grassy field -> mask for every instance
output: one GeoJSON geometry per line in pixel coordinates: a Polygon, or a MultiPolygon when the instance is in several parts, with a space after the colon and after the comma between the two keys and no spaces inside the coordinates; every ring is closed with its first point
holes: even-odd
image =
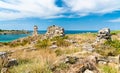
{"type": "MultiPolygon", "coordinates": [[[[49,40],[49,39],[41,41],[42,40],[38,40],[36,44],[34,45],[32,45],[27,41],[29,40],[23,41],[23,44],[13,44],[17,46],[10,47],[12,46],[9,44],[7,44],[0,46],[0,51],[5,51],[9,52],[10,51],[15,51],[9,56],[12,58],[16,58],[18,61],[18,66],[15,66],[9,69],[10,73],[53,73],[51,69],[51,68],[55,61],[59,59],[63,56],[68,55],[73,55],[75,53],[82,52],[82,48],[81,44],[86,43],[93,43],[96,39],[96,37],[97,35],[93,33],[88,33],[84,34],[70,34],[66,36],[68,37],[63,38],[57,37],[53,39],[49,40]],[[53,41],[57,41],[58,48],[54,49],[50,49],[49,47],[53,41]],[[74,47],[76,46],[73,44],[71,44],[65,41],[67,39],[71,39],[77,41],[78,47],[74,47]],[[28,49],[32,46],[32,48],[37,48],[34,50],[30,50],[28,49]]],[[[104,56],[108,56],[111,51],[112,53],[112,55],[116,55],[120,54],[120,40],[119,35],[118,35],[120,31],[113,31],[112,34],[113,34],[111,43],[107,42],[104,43],[103,46],[98,47],[97,45],[96,49],[97,48],[96,52],[104,56]],[[106,50],[101,50],[101,48],[108,49],[106,50]],[[108,47],[105,47],[106,46],[108,47]]],[[[100,66],[102,67],[98,67],[101,69],[102,73],[120,73],[116,71],[118,70],[111,68],[113,67],[105,66],[100,66]]],[[[66,67],[63,63],[61,66],[60,64],[60,69],[62,69],[66,67]]]]}

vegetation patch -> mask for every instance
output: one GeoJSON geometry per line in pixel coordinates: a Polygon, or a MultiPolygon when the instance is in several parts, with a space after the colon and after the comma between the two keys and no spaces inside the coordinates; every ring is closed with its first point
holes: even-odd
{"type": "Polygon", "coordinates": [[[116,34],[120,33],[120,30],[116,30],[118,31],[111,31],[111,35],[118,35],[116,34]]]}
{"type": "Polygon", "coordinates": [[[102,66],[102,69],[103,73],[118,73],[117,69],[116,69],[112,67],[108,66],[104,65],[106,66],[102,66]]]}
{"type": "Polygon", "coordinates": [[[54,37],[54,38],[50,40],[52,41],[56,41],[56,45],[61,47],[65,47],[70,46],[70,42],[65,41],[65,39],[68,39],[68,36],[61,37],[57,36],[58,37],[54,37]]]}
{"type": "Polygon", "coordinates": [[[51,41],[48,39],[43,39],[45,40],[41,40],[37,41],[37,43],[35,45],[36,48],[46,48],[50,46],[51,45],[51,41]]]}
{"type": "Polygon", "coordinates": [[[55,41],[55,44],[60,47],[66,47],[70,45],[70,43],[64,40],[68,38],[68,36],[63,36],[65,37],[56,36],[58,37],[55,37],[51,39],[46,39],[37,41],[37,43],[35,45],[36,48],[47,48],[51,46],[53,44],[51,43],[55,41]]]}
{"type": "Polygon", "coordinates": [[[111,40],[107,41],[103,44],[99,46],[95,47],[97,48],[96,51],[98,53],[104,56],[115,56],[120,54],[120,41],[115,39],[116,40],[111,40]]]}

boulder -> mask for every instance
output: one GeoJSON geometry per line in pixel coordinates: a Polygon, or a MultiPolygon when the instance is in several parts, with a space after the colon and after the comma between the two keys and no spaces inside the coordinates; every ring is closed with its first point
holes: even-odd
{"type": "Polygon", "coordinates": [[[81,64],[83,65],[79,67],[79,69],[78,73],[85,73],[86,70],[90,70],[91,72],[96,71],[95,73],[99,73],[99,70],[97,68],[95,63],[91,61],[88,60],[84,60],[83,64],[81,64]]]}
{"type": "Polygon", "coordinates": [[[6,65],[7,68],[18,65],[18,63],[16,59],[12,59],[8,60],[8,63],[6,65]]]}
{"type": "Polygon", "coordinates": [[[85,43],[84,45],[83,43],[82,49],[86,51],[93,52],[94,50],[94,49],[91,44],[87,43],[85,43]]]}
{"type": "Polygon", "coordinates": [[[57,26],[53,25],[53,26],[48,27],[47,31],[45,35],[46,38],[52,38],[58,36],[64,36],[65,35],[64,32],[64,28],[57,26]]]}
{"type": "MultiPolygon", "coordinates": [[[[58,72],[59,71],[59,73],[95,73],[99,73],[99,71],[95,62],[96,61],[90,60],[87,58],[86,60],[86,57],[82,57],[70,56],[66,56],[68,57],[62,59],[65,61],[63,61],[58,62],[57,60],[56,65],[55,63],[53,68],[52,66],[52,69],[53,73],[58,73],[58,72]],[[66,70],[58,70],[59,67],[59,66],[61,63],[67,65],[68,68],[66,70]]],[[[89,58],[91,58],[90,56],[89,58]]]]}
{"type": "Polygon", "coordinates": [[[53,45],[49,47],[51,48],[49,49],[55,49],[59,46],[55,45],[53,45]]]}
{"type": "Polygon", "coordinates": [[[110,61],[106,58],[98,58],[97,62],[98,61],[97,63],[100,65],[107,65],[109,62],[110,61]]]}
{"type": "Polygon", "coordinates": [[[109,56],[108,58],[109,62],[117,64],[119,64],[119,56],[109,56]]]}
{"type": "Polygon", "coordinates": [[[1,73],[9,73],[8,68],[2,68],[1,71],[1,73]]]}
{"type": "Polygon", "coordinates": [[[67,56],[65,60],[65,63],[74,64],[78,61],[79,58],[70,56],[67,56]]]}
{"type": "Polygon", "coordinates": [[[6,52],[0,52],[0,68],[4,67],[5,65],[8,61],[8,57],[6,52]]]}
{"type": "Polygon", "coordinates": [[[77,43],[75,40],[71,39],[67,39],[64,41],[66,41],[73,44],[77,43]]]}
{"type": "Polygon", "coordinates": [[[110,29],[108,28],[104,28],[100,30],[99,29],[96,41],[100,41],[102,39],[108,40],[111,39],[110,29]]]}
{"type": "Polygon", "coordinates": [[[92,71],[87,69],[87,70],[84,71],[84,73],[95,73],[92,71]]]}

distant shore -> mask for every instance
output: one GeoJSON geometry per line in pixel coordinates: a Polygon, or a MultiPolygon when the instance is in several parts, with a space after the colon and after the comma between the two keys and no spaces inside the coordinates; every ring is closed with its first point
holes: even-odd
{"type": "Polygon", "coordinates": [[[11,34],[29,34],[31,32],[24,30],[0,30],[0,35],[4,35],[11,34]]]}

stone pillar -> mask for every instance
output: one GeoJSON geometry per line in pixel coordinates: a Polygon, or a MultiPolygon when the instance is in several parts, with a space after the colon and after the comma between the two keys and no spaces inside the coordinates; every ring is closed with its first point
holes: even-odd
{"type": "Polygon", "coordinates": [[[33,36],[38,36],[38,27],[35,25],[34,27],[33,36]]]}

